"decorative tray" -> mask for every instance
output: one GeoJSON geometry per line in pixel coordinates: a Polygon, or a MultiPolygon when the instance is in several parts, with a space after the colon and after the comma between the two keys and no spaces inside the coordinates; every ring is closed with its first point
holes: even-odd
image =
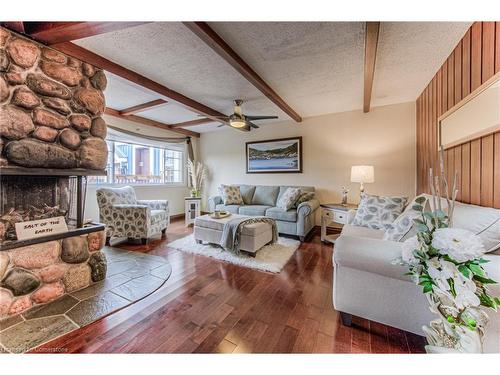
{"type": "Polygon", "coordinates": [[[222,219],[227,217],[231,215],[231,213],[229,212],[220,212],[218,217],[217,215],[216,217],[215,213],[211,213],[210,216],[211,218],[216,219],[222,219]]]}

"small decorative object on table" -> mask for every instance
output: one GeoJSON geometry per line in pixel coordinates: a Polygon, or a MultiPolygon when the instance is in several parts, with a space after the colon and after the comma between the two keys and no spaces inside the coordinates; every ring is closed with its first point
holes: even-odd
{"type": "Polygon", "coordinates": [[[348,197],[349,189],[344,186],[342,186],[342,200],[341,202],[342,206],[347,206],[347,201],[348,197]]]}
{"type": "Polygon", "coordinates": [[[399,261],[410,268],[408,273],[418,285],[422,286],[429,302],[431,311],[439,316],[430,323],[430,327],[424,326],[423,329],[427,336],[428,344],[425,349],[429,353],[481,353],[483,349],[483,338],[489,318],[481,306],[495,310],[500,306],[500,299],[489,294],[487,285],[497,283],[489,278],[482,266],[487,260],[481,258],[485,250],[479,237],[469,231],[451,227],[456,195],[456,173],[451,192],[451,198],[448,193],[448,184],[445,177],[443,159],[441,149],[440,176],[434,176],[431,168],[429,172],[429,183],[432,194],[433,211],[424,211],[425,198],[417,199],[413,209],[422,212],[421,218],[414,220],[418,227],[417,235],[405,241],[402,257],[399,261]],[[441,197],[442,190],[445,194],[446,209],[442,208],[441,197]]]}
{"type": "Polygon", "coordinates": [[[195,162],[189,159],[188,158],[187,168],[191,190],[191,197],[196,197],[196,198],[200,197],[203,188],[207,173],[206,167],[200,162],[195,162]]]}
{"type": "Polygon", "coordinates": [[[200,206],[201,202],[201,198],[191,197],[186,197],[185,200],[185,223],[186,227],[194,223],[196,217],[200,216],[201,214],[201,210],[200,206]]]}
{"type": "Polygon", "coordinates": [[[357,205],[345,203],[347,204],[342,204],[334,203],[332,204],[321,204],[321,241],[326,242],[335,243],[336,239],[339,237],[342,226],[347,223],[347,211],[357,208],[357,205]],[[332,221],[340,233],[335,234],[327,235],[327,227],[332,221]]]}

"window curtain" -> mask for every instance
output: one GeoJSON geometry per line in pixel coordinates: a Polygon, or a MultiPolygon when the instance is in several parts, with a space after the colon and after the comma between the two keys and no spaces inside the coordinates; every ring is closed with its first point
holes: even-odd
{"type": "Polygon", "coordinates": [[[185,143],[187,147],[187,157],[192,161],[194,161],[194,154],[191,139],[191,137],[162,137],[146,135],[119,128],[108,124],[108,133],[107,140],[122,142],[128,142],[136,144],[142,144],[147,146],[163,148],[167,147],[176,148],[180,148],[179,145],[185,143]]]}

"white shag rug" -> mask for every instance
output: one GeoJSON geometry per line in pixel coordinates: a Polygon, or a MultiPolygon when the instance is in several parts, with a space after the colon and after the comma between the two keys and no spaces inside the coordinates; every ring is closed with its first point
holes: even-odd
{"type": "Polygon", "coordinates": [[[267,245],[258,251],[255,258],[249,256],[244,254],[236,255],[217,246],[208,244],[197,244],[192,234],[168,244],[169,247],[185,252],[210,257],[237,265],[274,273],[279,273],[300,245],[300,241],[283,237],[279,237],[278,242],[273,245],[267,245]]]}

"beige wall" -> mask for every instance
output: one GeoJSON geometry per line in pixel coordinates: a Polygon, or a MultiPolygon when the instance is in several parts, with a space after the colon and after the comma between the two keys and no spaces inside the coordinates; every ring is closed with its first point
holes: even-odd
{"type": "Polygon", "coordinates": [[[375,183],[365,185],[368,193],[393,195],[400,194],[414,196],[416,189],[416,147],[415,124],[415,102],[393,105],[373,108],[368,114],[356,111],[306,118],[299,124],[290,121],[266,125],[249,133],[245,133],[230,129],[202,134],[200,142],[200,156],[209,168],[209,179],[204,196],[216,195],[217,188],[221,183],[230,184],[244,183],[278,185],[282,184],[299,185],[312,185],[316,187],[318,197],[321,202],[338,202],[341,198],[341,185],[350,186],[349,202],[359,202],[359,184],[350,183],[350,166],[357,164],[369,164],[375,167],[375,183]],[[245,174],[245,141],[292,137],[303,136],[303,174],[245,174]]]}
{"type": "MultiPolygon", "coordinates": [[[[138,199],[169,199],[170,215],[180,214],[184,212],[184,199],[188,194],[188,190],[186,186],[168,186],[155,185],[151,186],[134,186],[138,199]]],[[[133,122],[105,115],[104,117],[107,123],[113,126],[136,132],[141,132],[146,135],[166,137],[182,137],[182,135],[164,130],[137,124],[133,122]]],[[[98,220],[99,216],[98,208],[96,198],[96,192],[97,186],[88,185],[85,206],[85,217],[90,218],[94,220],[98,220]]],[[[198,147],[198,140],[193,137],[193,146],[196,157],[198,147]]]]}

